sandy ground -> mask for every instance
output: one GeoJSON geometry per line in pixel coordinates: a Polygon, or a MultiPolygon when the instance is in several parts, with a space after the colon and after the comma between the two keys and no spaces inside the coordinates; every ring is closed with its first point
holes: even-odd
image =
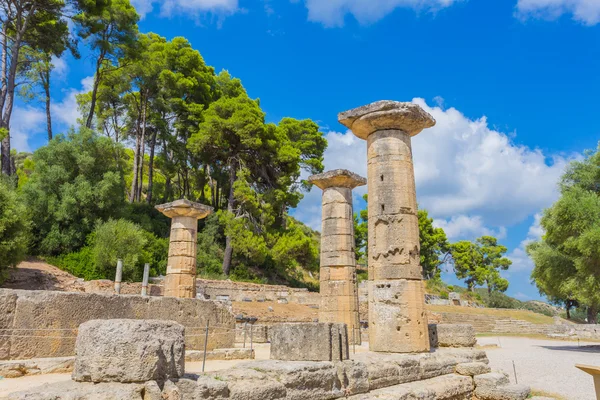
{"type": "Polygon", "coordinates": [[[512,383],[516,382],[512,366],[514,361],[518,383],[529,385],[536,390],[557,394],[568,400],[595,400],[593,381],[592,377],[576,368],[574,364],[584,364],[600,366],[600,347],[598,343],[576,342],[510,337],[479,337],[478,341],[480,345],[498,345],[499,347],[486,349],[491,366],[509,373],[512,383]]]}

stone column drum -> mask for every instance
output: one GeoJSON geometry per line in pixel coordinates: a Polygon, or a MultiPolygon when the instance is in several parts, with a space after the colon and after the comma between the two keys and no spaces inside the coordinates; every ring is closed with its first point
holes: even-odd
{"type": "Polygon", "coordinates": [[[358,303],[358,292],[356,271],[352,189],[366,184],[366,179],[347,170],[338,169],[309,177],[308,180],[323,190],[322,201],[322,221],[321,244],[320,277],[320,300],[319,322],[326,323],[347,323],[349,340],[357,344],[361,344],[360,325],[358,303]]]}
{"type": "Polygon", "coordinates": [[[156,209],[172,219],[169,248],[167,271],[164,283],[164,296],[184,298],[196,298],[196,288],[197,232],[198,220],[204,218],[213,212],[212,207],[182,199],[174,202],[156,206],[156,209]]]}
{"type": "Polygon", "coordinates": [[[401,353],[408,352],[429,352],[428,324],[424,304],[424,291],[420,261],[420,249],[416,194],[411,144],[411,138],[425,129],[435,125],[435,120],[418,105],[391,101],[380,101],[339,114],[338,119],[358,137],[367,140],[368,178],[369,187],[368,192],[369,235],[368,240],[369,296],[369,344],[372,351],[401,353]]]}

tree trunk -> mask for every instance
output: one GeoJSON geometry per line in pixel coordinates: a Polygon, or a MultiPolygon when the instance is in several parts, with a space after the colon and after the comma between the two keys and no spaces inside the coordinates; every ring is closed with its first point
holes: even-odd
{"type": "MultiPolygon", "coordinates": [[[[222,268],[224,274],[228,276],[230,273],[231,264],[232,260],[233,250],[231,235],[226,235],[226,244],[223,262],[222,268]]],[[[237,172],[234,166],[230,166],[230,183],[227,209],[228,213],[233,214],[234,208],[234,184],[237,178],[237,172]]]]}
{"type": "Polygon", "coordinates": [[[144,166],[145,146],[146,119],[147,113],[147,101],[143,101],[142,119],[142,123],[141,144],[140,157],[139,166],[140,164],[139,180],[136,197],[138,202],[142,201],[141,200],[143,185],[144,166]]]}
{"type": "Polygon", "coordinates": [[[157,134],[156,128],[153,133],[150,145],[150,150],[149,163],[148,167],[149,169],[148,178],[148,182],[147,199],[146,200],[148,204],[152,204],[153,188],[153,170],[154,158],[156,142],[157,134]]]}
{"type": "Polygon", "coordinates": [[[90,108],[88,116],[86,122],[86,127],[91,129],[94,115],[95,111],[95,106],[97,98],[97,93],[101,78],[100,73],[101,66],[105,56],[105,52],[104,51],[100,53],[97,61],[96,70],[93,87],[91,99],[90,104],[90,108]]]}
{"type": "MultiPolygon", "coordinates": [[[[7,175],[7,176],[11,175],[10,146],[10,135],[8,134],[2,141],[0,145],[0,156],[1,170],[2,174],[7,175]]],[[[7,129],[1,123],[0,128],[7,129]]]]}
{"type": "Polygon", "coordinates": [[[592,305],[594,306],[589,306],[587,312],[587,316],[588,324],[597,324],[598,322],[598,315],[599,309],[598,305],[592,305]]]}
{"type": "MultiPolygon", "coordinates": [[[[133,176],[130,195],[129,201],[132,203],[135,201],[137,192],[137,187],[139,168],[139,163],[140,141],[139,126],[136,130],[136,145],[134,150],[133,171],[133,176]]],[[[139,121],[138,124],[139,125],[139,121]]]]}
{"type": "Polygon", "coordinates": [[[45,73],[47,72],[46,79],[46,84],[44,84],[45,94],[46,111],[47,129],[48,137],[48,141],[51,141],[53,137],[52,129],[51,112],[51,107],[50,86],[49,75],[50,73],[48,69],[45,73]]]}
{"type": "Polygon", "coordinates": [[[492,289],[489,281],[488,280],[487,285],[488,295],[491,295],[492,293],[492,289]]]}
{"type": "Polygon", "coordinates": [[[567,320],[570,320],[571,318],[570,312],[570,308],[571,308],[568,302],[567,303],[565,307],[566,309],[566,316],[567,320]]]}

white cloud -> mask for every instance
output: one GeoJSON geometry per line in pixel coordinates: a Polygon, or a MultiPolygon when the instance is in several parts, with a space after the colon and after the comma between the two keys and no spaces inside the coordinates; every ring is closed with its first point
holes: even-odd
{"type": "Polygon", "coordinates": [[[88,92],[92,90],[94,79],[92,75],[81,80],[81,89],[70,88],[63,93],[65,93],[62,101],[58,102],[54,101],[51,105],[53,124],[56,123],[66,130],[72,126],[77,126],[77,121],[81,116],[77,103],[76,96],[80,94],[88,92]]]}
{"type": "Polygon", "coordinates": [[[203,13],[210,13],[220,15],[226,15],[235,13],[238,9],[238,0],[132,0],[132,3],[142,18],[153,10],[154,3],[159,6],[161,11],[161,15],[168,17],[175,14],[188,15],[195,17],[203,13]]]}
{"type": "MultiPolygon", "coordinates": [[[[472,239],[487,233],[504,239],[508,228],[521,222],[553,203],[558,198],[557,183],[568,160],[565,156],[545,154],[540,150],[514,143],[508,135],[490,128],[485,117],[470,119],[454,108],[444,109],[427,105],[423,99],[413,100],[436,118],[437,125],[413,138],[413,151],[419,208],[427,209],[438,225],[443,227],[451,239],[472,239]]],[[[345,168],[366,177],[366,142],[357,138],[351,133],[328,132],[329,146],[325,154],[325,169],[345,168]]],[[[314,187],[312,192],[307,194],[296,211],[296,216],[318,230],[320,225],[320,190],[314,187]]],[[[365,186],[354,191],[357,197],[367,192],[365,186]]],[[[530,236],[534,237],[534,231],[540,233],[532,227],[530,236]]]]}
{"type": "Polygon", "coordinates": [[[539,240],[544,233],[543,229],[540,224],[541,217],[541,213],[537,213],[534,217],[534,220],[528,231],[526,239],[521,242],[521,244],[506,256],[513,262],[510,269],[512,271],[524,271],[529,273],[533,270],[534,266],[533,262],[528,255],[526,251],[526,246],[531,242],[539,240]]]}
{"type": "Polygon", "coordinates": [[[303,0],[308,10],[308,18],[310,21],[319,22],[329,27],[338,26],[343,26],[346,14],[351,14],[360,24],[367,24],[376,22],[392,12],[398,8],[409,8],[419,11],[427,11],[434,12],[443,8],[448,7],[462,0],[303,0]]]}
{"type": "Polygon", "coordinates": [[[61,80],[65,78],[67,74],[69,69],[67,64],[64,58],[59,58],[55,56],[52,56],[51,62],[54,67],[52,71],[53,75],[53,77],[58,79],[61,80]]]}
{"type": "Polygon", "coordinates": [[[530,17],[548,19],[555,19],[565,14],[570,14],[574,20],[578,21],[586,25],[594,25],[600,22],[600,0],[518,0],[517,7],[517,16],[524,18],[530,17]]]}
{"type": "Polygon", "coordinates": [[[12,111],[10,132],[11,140],[11,147],[22,152],[29,152],[32,150],[29,144],[29,141],[33,136],[42,132],[46,132],[46,113],[40,109],[29,106],[23,107],[19,106],[15,106],[12,111]]]}
{"type": "Polygon", "coordinates": [[[506,237],[506,227],[500,227],[496,230],[486,227],[481,216],[477,216],[457,215],[459,216],[454,216],[447,220],[441,219],[434,220],[434,226],[443,228],[449,240],[454,241],[462,239],[472,240],[483,235],[493,236],[499,239],[502,239],[506,237]]]}

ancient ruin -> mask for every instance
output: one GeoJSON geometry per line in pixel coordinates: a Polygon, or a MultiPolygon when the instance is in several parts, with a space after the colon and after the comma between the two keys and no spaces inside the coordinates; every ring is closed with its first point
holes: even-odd
{"type": "Polygon", "coordinates": [[[155,206],[159,211],[172,219],[168,259],[167,272],[164,284],[164,296],[186,298],[196,298],[196,264],[197,256],[196,251],[197,245],[196,241],[198,220],[204,218],[213,212],[212,207],[182,199],[169,203],[155,206]]]}
{"type": "Polygon", "coordinates": [[[436,121],[416,104],[391,101],[380,101],[339,114],[338,119],[358,137],[367,141],[369,196],[368,214],[369,242],[368,254],[369,282],[369,340],[371,350],[382,352],[425,352],[430,350],[424,300],[424,292],[420,262],[416,190],[412,157],[411,138],[426,128],[433,127],[436,121]]]}
{"type": "Polygon", "coordinates": [[[319,322],[347,323],[350,340],[357,344],[361,343],[360,323],[358,305],[358,293],[356,269],[352,190],[367,183],[366,179],[346,170],[338,169],[309,177],[308,180],[323,190],[322,201],[322,217],[320,275],[320,301],[319,322]]]}

